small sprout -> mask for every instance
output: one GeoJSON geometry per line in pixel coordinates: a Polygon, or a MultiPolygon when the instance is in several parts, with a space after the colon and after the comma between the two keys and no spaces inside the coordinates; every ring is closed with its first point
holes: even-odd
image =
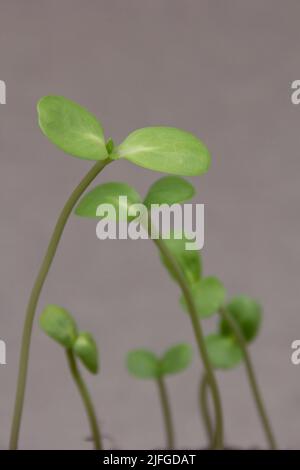
{"type": "MultiPolygon", "coordinates": [[[[262,309],[259,303],[255,300],[247,296],[242,295],[233,298],[227,305],[226,308],[228,314],[232,316],[238,325],[244,337],[247,342],[251,342],[255,338],[258,333],[261,324],[262,316],[262,309]]],[[[224,318],[221,319],[220,326],[220,331],[222,335],[232,335],[232,330],[224,318]]]]}
{"type": "Polygon", "coordinates": [[[70,313],[63,308],[57,305],[48,305],[42,313],[39,319],[39,323],[42,330],[50,337],[59,343],[67,349],[72,351],[81,361],[90,372],[96,374],[98,371],[98,352],[96,342],[90,333],[86,332],[80,332],[79,334],[75,321],[70,313]]]}
{"type": "Polygon", "coordinates": [[[242,351],[235,341],[232,337],[225,337],[219,334],[209,334],[205,339],[205,341],[208,353],[212,366],[217,369],[229,369],[233,368],[239,364],[243,360],[243,355],[242,351]]]}
{"type": "Polygon", "coordinates": [[[82,362],[89,371],[94,374],[97,374],[99,370],[98,352],[96,343],[94,339],[90,333],[86,332],[80,332],[77,338],[74,343],[73,348],[74,354],[79,357],[82,362]]]}
{"type": "MultiPolygon", "coordinates": [[[[226,291],[223,285],[220,280],[215,277],[207,277],[202,279],[192,286],[191,288],[199,318],[205,318],[210,316],[217,312],[224,303],[226,296],[226,291]]],[[[186,310],[186,303],[183,297],[181,299],[181,303],[186,310]]]]}
{"type": "Polygon", "coordinates": [[[158,378],[160,374],[159,367],[159,361],[155,354],[150,351],[141,349],[129,352],[127,358],[127,368],[129,373],[140,379],[154,379],[158,378]]]}
{"type": "Polygon", "coordinates": [[[174,346],[167,350],[160,359],[153,352],[146,350],[135,350],[128,353],[127,358],[127,369],[131,374],[140,379],[154,379],[157,385],[160,399],[163,416],[166,435],[167,449],[173,449],[175,445],[173,420],[166,385],[164,380],[167,375],[179,373],[188,367],[192,360],[192,349],[190,345],[182,343],[174,346]]]}
{"type": "Polygon", "coordinates": [[[184,179],[178,176],[166,176],[159,179],[150,187],[145,199],[144,203],[149,209],[152,204],[166,204],[170,205],[184,202],[194,197],[195,191],[193,185],[184,179]]]}
{"type": "Polygon", "coordinates": [[[162,376],[179,373],[187,368],[190,364],[192,360],[192,347],[188,344],[183,343],[174,346],[167,350],[161,358],[159,358],[151,351],[141,349],[129,352],[127,358],[127,367],[129,372],[136,377],[142,379],[156,379],[162,376]]]}
{"type": "Polygon", "coordinates": [[[163,356],[160,361],[160,371],[162,375],[176,374],[186,369],[190,364],[192,360],[193,354],[192,347],[188,344],[179,344],[167,350],[163,356]]]}
{"type": "MultiPolygon", "coordinates": [[[[186,250],[186,239],[183,235],[181,239],[177,239],[173,236],[169,239],[165,239],[164,242],[170,252],[171,252],[186,278],[189,284],[192,285],[199,281],[201,277],[202,273],[202,267],[201,256],[199,252],[195,250],[186,250]]],[[[165,258],[161,253],[160,256],[161,260],[168,271],[172,278],[176,280],[177,278],[176,274],[173,271],[173,269],[167,258],[165,258]]]]}
{"type": "Polygon", "coordinates": [[[206,173],[210,165],[210,155],[207,149],[201,141],[191,133],[178,129],[170,127],[149,127],[136,130],[130,134],[121,144],[117,149],[120,158],[125,158],[135,164],[152,170],[185,176],[194,176],[206,173]]]}
{"type": "Polygon", "coordinates": [[[66,348],[72,348],[75,341],[78,333],[76,324],[73,318],[69,312],[63,308],[57,305],[48,305],[44,310],[41,315],[39,321],[40,327],[46,334],[66,348]]]}
{"type": "Polygon", "coordinates": [[[78,367],[76,357],[77,356],[88,370],[94,374],[98,372],[98,353],[96,344],[91,334],[87,332],[82,332],[78,333],[75,321],[69,312],[57,305],[48,305],[41,314],[39,321],[41,329],[49,336],[62,345],[65,349],[66,356],[71,374],[80,394],[89,420],[90,428],[93,437],[94,447],[98,450],[102,449],[102,442],[96,414],[88,389],[78,367]]]}
{"type": "Polygon", "coordinates": [[[94,115],[78,104],[70,100],[60,96],[48,96],[41,98],[37,105],[40,127],[45,136],[55,145],[66,153],[83,159],[98,160],[102,160],[106,159],[108,155],[105,143],[103,130],[101,125],[94,115]]]}
{"type": "MultiPolygon", "coordinates": [[[[125,183],[117,182],[110,182],[97,186],[85,195],[81,199],[75,210],[75,214],[82,217],[96,218],[101,216],[97,211],[99,204],[110,204],[115,208],[114,214],[118,217],[120,212],[125,214],[122,218],[130,220],[131,216],[128,216],[128,209],[132,204],[141,203],[141,198],[134,188],[125,183]],[[119,211],[120,200],[120,196],[127,196],[127,206],[122,207],[122,211],[119,211]]],[[[125,199],[123,204],[126,204],[125,199]]]]}

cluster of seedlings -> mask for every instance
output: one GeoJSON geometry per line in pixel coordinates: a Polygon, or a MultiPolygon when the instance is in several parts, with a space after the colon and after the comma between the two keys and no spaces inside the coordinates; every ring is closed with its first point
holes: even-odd
{"type": "MultiPolygon", "coordinates": [[[[60,213],[31,293],[27,309],[23,333],[16,398],[10,440],[10,449],[17,449],[24,401],[32,330],[40,294],[53,260],[66,224],[72,213],[84,218],[100,218],[96,208],[107,203],[115,206],[114,217],[118,217],[120,196],[126,196],[125,218],[129,222],[132,216],[130,209],[132,205],[142,203],[148,210],[152,204],[180,204],[192,199],[195,194],[195,188],[181,176],[197,176],[206,172],[211,164],[208,150],[198,138],[188,132],[168,127],[151,127],[139,129],[133,132],[118,146],[111,139],[105,140],[103,129],[98,120],[83,107],[65,98],[57,96],[48,96],[41,99],[38,104],[39,125],[46,137],[60,149],[72,156],[96,162],[74,190],[60,213]],[[112,182],[99,185],[83,195],[96,176],[108,165],[121,159],[125,159],[144,168],[171,174],[161,178],[152,185],[144,198],[125,182],[112,182]]],[[[245,367],[254,399],[270,449],[277,447],[257,382],[248,349],[249,343],[254,340],[260,328],[262,313],[261,307],[257,301],[244,295],[227,299],[225,285],[216,277],[203,276],[202,263],[199,251],[186,249],[185,239],[172,235],[169,240],[158,235],[152,240],[156,246],[163,265],[180,290],[180,305],[191,325],[200,362],[198,400],[208,439],[208,447],[212,449],[224,449],[223,413],[220,390],[216,377],[217,370],[235,368],[242,362],[245,367]],[[204,335],[202,323],[214,314],[217,320],[216,331],[208,336],[204,335]]],[[[57,305],[47,305],[40,317],[40,327],[63,347],[71,374],[80,393],[88,417],[95,449],[103,449],[100,429],[92,401],[80,370],[79,362],[91,373],[96,374],[100,368],[97,347],[91,333],[78,331],[75,321],[67,310],[57,305]]],[[[166,376],[186,370],[192,360],[192,345],[181,343],[170,348],[160,357],[151,351],[142,349],[129,352],[127,358],[128,371],[137,378],[153,380],[157,385],[161,403],[166,434],[166,447],[172,450],[175,446],[173,420],[166,385],[166,376]]],[[[149,210],[139,222],[149,231],[154,229],[149,210]]]]}

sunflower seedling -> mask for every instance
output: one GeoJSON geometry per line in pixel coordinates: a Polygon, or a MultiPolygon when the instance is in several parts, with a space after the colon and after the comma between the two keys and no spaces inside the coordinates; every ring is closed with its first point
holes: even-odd
{"type": "Polygon", "coordinates": [[[168,449],[174,449],[175,445],[174,428],[170,404],[165,382],[165,377],[172,374],[176,374],[185,370],[190,364],[192,360],[192,347],[188,344],[178,344],[167,350],[162,357],[158,357],[152,352],[144,349],[134,350],[128,353],[127,358],[127,368],[130,374],[140,379],[151,379],[155,381],[158,388],[163,416],[166,435],[166,444],[168,449]]]}
{"type": "MultiPolygon", "coordinates": [[[[222,411],[219,392],[213,369],[210,363],[206,348],[201,324],[198,314],[198,310],[192,290],[194,285],[201,278],[201,264],[199,255],[197,251],[185,249],[188,241],[182,231],[179,238],[177,233],[168,238],[163,239],[154,225],[149,209],[153,204],[170,206],[187,201],[193,197],[195,193],[194,187],[186,180],[177,176],[165,176],[156,181],[149,189],[144,199],[140,196],[134,188],[123,182],[110,182],[97,186],[85,195],[81,199],[75,210],[76,214],[81,217],[96,218],[100,219],[97,225],[97,230],[105,232],[112,229],[121,216],[123,221],[130,222],[132,217],[140,216],[140,225],[146,229],[159,250],[160,256],[175,282],[179,285],[191,322],[199,352],[211,387],[217,423],[217,436],[215,448],[223,448],[223,430],[222,411]],[[120,208],[121,202],[126,195],[126,203],[120,208]],[[104,213],[99,208],[105,208],[107,215],[103,217],[104,213]]],[[[213,305],[208,305],[207,315],[215,311],[223,303],[218,301],[221,296],[223,290],[214,279],[207,281],[208,299],[213,305]],[[213,293],[219,289],[221,294],[217,292],[217,304],[213,293]]]]}
{"type": "MultiPolygon", "coordinates": [[[[75,157],[96,162],[73,191],[64,206],[59,216],[53,232],[29,299],[23,331],[20,355],[17,387],[13,418],[10,437],[10,449],[17,449],[24,401],[32,330],[34,318],[40,295],[68,219],[80,197],[97,175],[109,164],[124,159],[132,163],[150,170],[169,173],[176,175],[197,176],[207,172],[210,164],[210,155],[204,144],[195,136],[188,132],[170,127],[151,127],[138,129],[128,135],[120,145],[115,145],[112,139],[105,140],[103,128],[101,124],[95,116],[78,104],[61,96],[46,96],[38,102],[38,116],[40,128],[46,137],[57,147],[66,153],[75,157]]],[[[208,373],[216,400],[218,393],[211,369],[208,373]]],[[[203,346],[203,339],[201,334],[201,341],[203,346]]]]}
{"type": "Polygon", "coordinates": [[[57,305],[48,305],[40,315],[39,322],[41,329],[50,337],[61,345],[64,349],[71,374],[81,396],[89,422],[95,449],[102,449],[102,441],[97,418],[93,404],[88,390],[77,364],[77,359],[79,359],[86,369],[93,374],[97,374],[99,367],[99,363],[97,346],[92,335],[87,332],[79,332],[75,321],[69,312],[63,308],[57,305]]]}

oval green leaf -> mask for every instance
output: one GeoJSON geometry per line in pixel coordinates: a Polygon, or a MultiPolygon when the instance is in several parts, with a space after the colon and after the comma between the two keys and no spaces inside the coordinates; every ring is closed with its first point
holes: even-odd
{"type": "Polygon", "coordinates": [[[240,363],[243,358],[243,355],[241,350],[232,337],[225,337],[221,335],[216,334],[212,334],[205,337],[205,342],[210,361],[213,367],[217,369],[230,369],[236,367],[240,363]]]}
{"type": "Polygon", "coordinates": [[[207,172],[210,164],[210,155],[207,149],[201,141],[191,133],[178,129],[170,127],[148,127],[136,130],[129,135],[118,148],[118,152],[119,158],[124,158],[139,166],[153,170],[163,172],[185,176],[194,176],[207,172]]]}
{"type": "MultiPolygon", "coordinates": [[[[186,250],[186,244],[187,240],[184,236],[179,239],[174,239],[174,233],[170,239],[166,239],[163,241],[176,260],[188,282],[192,285],[201,279],[202,272],[202,265],[200,252],[195,250],[186,250]]],[[[171,277],[176,280],[176,275],[174,271],[172,266],[167,258],[160,253],[160,257],[162,262],[168,271],[171,277]]]]}
{"type": "Polygon", "coordinates": [[[155,354],[150,351],[141,349],[142,350],[135,350],[128,353],[127,360],[127,368],[129,373],[140,379],[156,379],[159,375],[159,362],[155,354]]]}
{"type": "Polygon", "coordinates": [[[77,337],[77,327],[75,322],[73,318],[69,312],[63,308],[57,305],[48,305],[43,311],[39,319],[39,324],[41,328],[46,334],[66,348],[71,348],[73,345],[77,337]]]}
{"type": "MultiPolygon", "coordinates": [[[[261,325],[262,317],[262,309],[259,303],[256,300],[244,295],[233,297],[226,307],[228,313],[232,316],[239,326],[242,333],[246,341],[249,342],[253,340],[257,335],[261,325]]],[[[232,331],[229,325],[223,318],[220,323],[220,330],[221,334],[226,335],[232,335],[232,331]]]]}
{"type": "Polygon", "coordinates": [[[166,352],[160,361],[160,370],[163,375],[168,374],[175,374],[180,372],[186,369],[190,364],[192,360],[193,355],[193,351],[191,345],[182,343],[174,346],[168,350],[166,352]]]}
{"type": "Polygon", "coordinates": [[[129,220],[133,217],[128,216],[128,209],[132,204],[141,203],[141,198],[134,188],[125,183],[119,182],[110,182],[97,186],[85,195],[83,197],[80,201],[75,210],[75,214],[82,217],[96,218],[100,218],[98,207],[103,204],[110,204],[114,210],[105,217],[117,220],[129,220]]]}
{"type": "MultiPolygon", "coordinates": [[[[191,287],[192,293],[196,306],[197,312],[200,318],[205,318],[210,316],[217,312],[222,305],[224,304],[226,296],[226,291],[221,281],[214,277],[208,277],[202,279],[193,285],[191,287]]],[[[186,310],[186,303],[184,298],[182,296],[181,302],[186,310]]]]}
{"type": "Polygon", "coordinates": [[[91,373],[95,374],[98,372],[99,368],[98,351],[96,343],[94,339],[90,333],[86,332],[80,332],[73,345],[73,350],[75,355],[81,360],[84,365],[91,373]]]}
{"type": "Polygon", "coordinates": [[[70,100],[60,96],[46,96],[39,100],[37,107],[39,123],[41,129],[45,136],[55,145],[66,153],[79,158],[93,160],[101,160],[106,159],[108,155],[107,151],[102,127],[98,120],[89,112],[85,108],[70,100]]]}
{"type": "Polygon", "coordinates": [[[190,199],[195,195],[195,190],[192,184],[182,178],[178,176],[165,176],[156,181],[150,188],[144,201],[144,204],[149,208],[153,204],[166,204],[170,205],[178,203],[181,203],[190,199]]]}

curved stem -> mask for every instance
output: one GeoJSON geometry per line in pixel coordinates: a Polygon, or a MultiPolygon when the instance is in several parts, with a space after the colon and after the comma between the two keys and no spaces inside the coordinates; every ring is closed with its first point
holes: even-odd
{"type": "Polygon", "coordinates": [[[171,450],[175,448],[174,429],[173,422],[171,412],[169,400],[168,395],[165,384],[164,379],[161,375],[157,380],[161,404],[164,420],[166,434],[167,440],[167,449],[171,450]]]}
{"type": "Polygon", "coordinates": [[[176,276],[177,281],[181,289],[187,304],[188,310],[197,344],[199,353],[204,365],[208,381],[210,386],[214,404],[216,420],[216,439],[215,448],[219,449],[223,449],[223,419],[222,408],[219,391],[215,376],[206,348],[201,324],[198,318],[197,310],[194,301],[189,285],[176,260],[162,239],[158,238],[153,240],[162,254],[168,261],[169,264],[172,268],[176,276]]]}
{"type": "Polygon", "coordinates": [[[24,401],[31,339],[32,330],[35,313],[40,294],[49,270],[53,260],[66,223],[75,205],[85,190],[98,174],[110,161],[108,158],[107,160],[97,162],[90,170],[74,190],[63,208],[58,219],[45,255],[33,287],[30,297],[26,313],[25,322],[23,330],[22,342],[19,363],[19,367],[17,387],[14,409],[9,448],[12,449],[17,449],[21,421],[24,401]]]}
{"type": "Polygon", "coordinates": [[[70,370],[73,378],[77,386],[85,407],[90,426],[91,431],[93,439],[94,445],[95,450],[102,450],[103,448],[97,419],[93,404],[89,393],[85,383],[80,373],[72,350],[66,349],[66,354],[70,370]]]}
{"type": "Polygon", "coordinates": [[[245,364],[249,382],[260,418],[266,435],[267,440],[271,449],[276,449],[277,447],[276,441],[269,420],[260,391],[259,389],[250,355],[248,351],[246,342],[242,333],[239,326],[232,316],[229,314],[225,308],[221,308],[219,311],[220,314],[229,325],[243,353],[245,364]]]}
{"type": "Polygon", "coordinates": [[[209,443],[208,446],[211,450],[214,446],[214,432],[212,420],[210,415],[208,399],[208,395],[209,385],[207,381],[207,377],[204,373],[200,381],[199,394],[199,402],[201,414],[203,419],[208,440],[209,443]]]}

